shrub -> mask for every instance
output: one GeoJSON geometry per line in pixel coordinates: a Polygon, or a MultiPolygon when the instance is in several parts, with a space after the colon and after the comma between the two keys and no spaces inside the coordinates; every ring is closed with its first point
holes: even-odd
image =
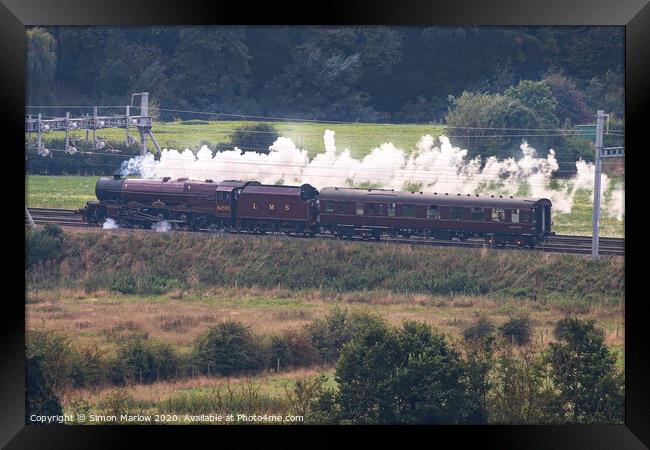
{"type": "Polygon", "coordinates": [[[321,423],[327,421],[323,416],[320,399],[330,392],[326,387],[327,377],[323,375],[310,378],[303,378],[296,380],[295,386],[291,389],[285,387],[285,396],[289,404],[293,414],[302,416],[311,423],[321,423]]]}
{"type": "Polygon", "coordinates": [[[305,327],[305,331],[311,342],[318,354],[321,361],[327,363],[336,361],[343,345],[351,340],[364,325],[381,321],[378,317],[366,313],[356,312],[348,314],[347,310],[342,310],[338,307],[331,310],[323,319],[317,319],[313,321],[305,327]]]}
{"type": "Polygon", "coordinates": [[[467,341],[484,341],[493,336],[496,328],[492,322],[487,318],[477,313],[476,313],[474,321],[463,330],[463,338],[467,341]]]}
{"type": "Polygon", "coordinates": [[[218,324],[210,328],[196,340],[194,348],[195,361],[200,371],[207,374],[230,375],[243,372],[254,372],[266,366],[268,360],[267,351],[260,339],[252,334],[250,330],[241,323],[229,320],[218,324]]]}
{"type": "Polygon", "coordinates": [[[26,268],[42,262],[62,257],[63,242],[64,238],[62,229],[58,226],[53,224],[47,224],[41,229],[31,230],[26,236],[26,268]]]}
{"type": "Polygon", "coordinates": [[[44,370],[45,365],[41,356],[34,356],[26,359],[25,373],[26,377],[25,406],[25,422],[38,424],[40,422],[32,422],[30,418],[33,415],[61,415],[63,412],[60,400],[53,391],[52,386],[46,377],[44,370]]]}
{"type": "MultiPolygon", "coordinates": [[[[281,136],[273,126],[263,123],[252,125],[246,125],[238,127],[235,130],[230,136],[230,144],[227,146],[229,150],[236,146],[245,152],[253,152],[265,154],[269,154],[269,147],[281,136]]],[[[223,146],[219,146],[221,149],[223,146]]]]}
{"type": "Polygon", "coordinates": [[[270,362],[272,367],[277,367],[279,360],[279,366],[283,368],[304,367],[312,365],[318,361],[319,355],[308,335],[304,330],[288,330],[279,335],[272,336],[270,347],[270,362]]]}
{"type": "MultiPolygon", "coordinates": [[[[44,393],[51,392],[53,396],[62,400],[69,385],[69,377],[72,365],[72,351],[69,337],[63,333],[48,331],[35,331],[29,330],[26,336],[26,359],[31,359],[30,366],[33,370],[31,373],[39,379],[42,375],[42,380],[39,380],[44,393]]],[[[28,379],[27,383],[32,382],[28,379]]]]}
{"type": "Polygon", "coordinates": [[[95,346],[77,349],[72,355],[70,374],[70,378],[73,386],[77,388],[92,385],[100,384],[106,381],[109,368],[105,353],[95,346]]]}
{"type": "Polygon", "coordinates": [[[138,336],[129,339],[118,347],[117,356],[118,371],[117,375],[119,376],[120,372],[123,379],[147,383],[162,379],[167,379],[175,376],[179,363],[178,357],[173,349],[169,344],[152,341],[138,336]]]}
{"type": "Polygon", "coordinates": [[[518,317],[512,317],[499,328],[499,330],[503,337],[518,345],[524,345],[530,342],[532,334],[532,327],[530,318],[527,316],[522,316],[518,317]]]}

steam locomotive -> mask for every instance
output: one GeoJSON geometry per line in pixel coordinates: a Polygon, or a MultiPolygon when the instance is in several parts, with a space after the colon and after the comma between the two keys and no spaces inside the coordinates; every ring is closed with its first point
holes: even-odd
{"type": "Polygon", "coordinates": [[[78,211],[89,224],[101,225],[110,217],[121,226],[149,228],[156,222],[167,221],[176,228],[185,230],[218,229],[264,233],[273,232],[310,236],[320,233],[328,233],[341,238],[361,237],[378,240],[383,236],[418,236],[440,239],[454,239],[483,238],[493,246],[516,245],[534,247],[548,236],[554,234],[551,230],[551,201],[544,198],[521,198],[509,196],[411,192],[401,192],[392,190],[327,187],[319,191],[308,183],[297,186],[265,185],[255,181],[196,181],[180,178],[176,180],[166,177],[160,180],[127,179],[117,176],[98,179],[95,190],[98,201],[89,202],[78,211]]]}

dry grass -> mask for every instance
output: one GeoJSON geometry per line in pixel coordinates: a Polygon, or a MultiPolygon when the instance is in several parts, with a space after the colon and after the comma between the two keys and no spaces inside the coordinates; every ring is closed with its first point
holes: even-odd
{"type": "Polygon", "coordinates": [[[93,344],[110,347],[126,337],[136,334],[188,348],[199,335],[216,322],[229,319],[240,321],[257,334],[268,335],[303,326],[312,320],[324,316],[335,305],[353,310],[378,313],[393,325],[399,325],[405,320],[424,321],[455,338],[459,337],[463,327],[473,319],[476,312],[486,315],[497,325],[504,323],[511,315],[530,314],[534,328],[533,338],[545,342],[552,339],[552,330],[556,321],[568,314],[577,314],[583,318],[595,319],[597,325],[606,331],[608,345],[623,347],[624,338],[624,311],[621,307],[598,304],[579,308],[572,312],[563,304],[543,304],[528,299],[494,298],[487,296],[429,296],[422,294],[397,294],[381,291],[367,291],[338,294],[329,294],[317,291],[293,292],[280,289],[255,289],[213,288],[203,293],[184,292],[182,299],[173,299],[177,294],[150,297],[130,296],[100,292],[89,294],[67,290],[59,292],[30,292],[26,308],[27,328],[64,331],[74,336],[77,344],[93,344]]]}
{"type": "MultiPolygon", "coordinates": [[[[135,384],[128,386],[128,391],[134,401],[159,403],[168,397],[181,391],[199,390],[226,385],[236,386],[251,381],[260,388],[260,392],[272,395],[284,395],[283,386],[298,379],[310,377],[326,372],[332,372],[332,368],[327,366],[303,368],[285,372],[261,374],[251,378],[243,377],[213,377],[201,376],[171,381],[162,381],[149,384],[135,384]]],[[[93,387],[77,389],[72,389],[68,394],[67,398],[82,398],[92,404],[96,404],[102,401],[106,396],[115,391],[116,386],[106,386],[104,387],[93,387]]]]}

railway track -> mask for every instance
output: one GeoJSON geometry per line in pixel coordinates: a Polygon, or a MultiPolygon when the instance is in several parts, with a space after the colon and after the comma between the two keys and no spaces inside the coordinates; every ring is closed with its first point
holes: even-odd
{"type": "MultiPolygon", "coordinates": [[[[51,208],[28,208],[29,213],[36,224],[47,224],[49,223],[63,226],[90,227],[79,214],[75,214],[75,210],[51,208]]],[[[25,218],[26,224],[30,224],[26,214],[25,218]]]]}
{"type": "MultiPolygon", "coordinates": [[[[591,254],[591,248],[592,240],[591,236],[558,235],[547,238],[546,242],[537,246],[536,251],[559,253],[584,254],[591,254]]],[[[35,223],[43,225],[48,223],[73,227],[90,227],[80,215],[75,214],[74,210],[51,208],[28,208],[35,223]]],[[[423,245],[445,247],[486,248],[488,247],[483,239],[469,239],[464,241],[452,240],[435,240],[418,237],[404,238],[387,238],[381,238],[381,242],[400,244],[423,245]]],[[[601,237],[599,241],[599,255],[606,255],[623,256],[625,252],[625,238],[601,237]]],[[[506,245],[505,250],[523,250],[513,245],[506,245]]],[[[317,235],[317,237],[325,239],[335,239],[330,235],[317,235]]],[[[353,241],[368,241],[362,238],[352,238],[353,241]]],[[[30,223],[25,215],[25,224],[30,223]]],[[[241,234],[255,234],[253,233],[237,233],[241,234]]],[[[200,230],[207,232],[212,230],[200,230]]]]}

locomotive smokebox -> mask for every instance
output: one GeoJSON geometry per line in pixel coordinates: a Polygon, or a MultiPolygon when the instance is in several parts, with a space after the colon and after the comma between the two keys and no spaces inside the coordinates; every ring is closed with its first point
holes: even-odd
{"type": "Polygon", "coordinates": [[[97,180],[95,189],[96,197],[101,201],[117,201],[121,200],[121,194],[122,186],[125,180],[121,178],[113,177],[115,178],[102,177],[97,180]]]}

